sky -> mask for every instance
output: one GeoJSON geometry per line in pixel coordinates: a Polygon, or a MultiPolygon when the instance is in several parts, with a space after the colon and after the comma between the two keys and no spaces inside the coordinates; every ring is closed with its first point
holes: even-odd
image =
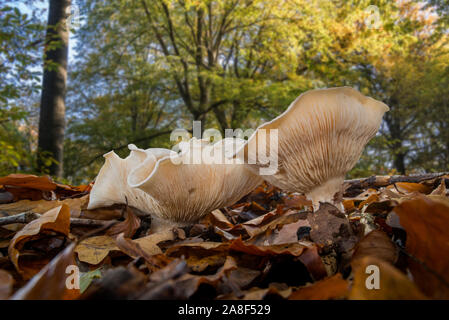
{"type": "MultiPolygon", "coordinates": [[[[69,46],[69,64],[74,61],[76,53],[75,49],[77,41],[74,34],[70,31],[69,46]]],[[[38,17],[47,22],[48,6],[48,1],[36,1],[32,3],[36,8],[45,10],[42,17],[38,17]]],[[[22,13],[32,14],[32,9],[27,5],[21,2],[14,2],[9,4],[10,6],[19,8],[22,13]]],[[[72,20],[76,22],[76,13],[80,11],[73,7],[77,5],[72,3],[72,11],[71,9],[72,14],[75,18],[72,20]]]]}

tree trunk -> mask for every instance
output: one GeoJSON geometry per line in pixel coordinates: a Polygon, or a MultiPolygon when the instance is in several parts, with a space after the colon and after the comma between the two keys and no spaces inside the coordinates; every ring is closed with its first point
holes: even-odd
{"type": "Polygon", "coordinates": [[[39,121],[38,158],[38,170],[61,178],[63,171],[63,148],[65,125],[65,102],[67,71],[69,32],[67,24],[68,8],[70,8],[71,0],[49,0],[49,9],[44,58],[44,68],[39,121]],[[51,164],[48,163],[51,158],[51,164]]]}
{"type": "Polygon", "coordinates": [[[405,154],[403,153],[399,153],[394,155],[394,166],[398,172],[402,175],[405,175],[406,173],[405,160],[405,154]]]}

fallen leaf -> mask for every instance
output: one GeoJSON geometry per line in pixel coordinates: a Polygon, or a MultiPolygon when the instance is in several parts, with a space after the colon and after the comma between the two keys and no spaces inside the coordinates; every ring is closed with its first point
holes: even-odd
{"type": "Polygon", "coordinates": [[[14,195],[11,193],[7,191],[4,191],[0,190],[0,204],[10,203],[10,202],[14,201],[14,195]]]}
{"type": "Polygon", "coordinates": [[[222,266],[226,258],[229,247],[229,243],[211,242],[201,242],[197,243],[187,243],[173,246],[167,249],[166,254],[167,256],[176,257],[184,257],[189,267],[196,272],[204,271],[208,267],[212,268],[222,266]]]}
{"type": "Polygon", "coordinates": [[[393,185],[388,186],[387,189],[395,190],[405,194],[408,193],[417,192],[421,193],[426,194],[430,193],[431,189],[431,188],[423,184],[417,183],[398,182],[393,185]]]}
{"type": "Polygon", "coordinates": [[[0,300],[3,300],[8,298],[12,292],[14,281],[14,279],[9,272],[0,269],[0,300]]]}
{"type": "Polygon", "coordinates": [[[149,254],[156,254],[152,252],[158,251],[156,248],[158,244],[165,241],[174,240],[176,239],[176,234],[171,230],[166,230],[152,234],[148,236],[133,240],[136,243],[146,252],[149,254]]]}
{"type": "Polygon", "coordinates": [[[360,210],[366,205],[368,205],[375,202],[379,201],[379,196],[376,194],[371,194],[367,199],[363,201],[359,204],[358,209],[360,210]]]}
{"type": "Polygon", "coordinates": [[[354,200],[350,200],[346,199],[342,201],[342,203],[344,207],[346,213],[348,214],[352,212],[357,209],[356,208],[354,202],[354,200]]]}
{"type": "Polygon", "coordinates": [[[116,224],[107,230],[106,235],[113,237],[117,236],[119,234],[124,233],[124,237],[128,238],[132,238],[132,237],[139,228],[140,226],[140,219],[133,213],[133,209],[129,207],[126,207],[126,217],[124,221],[116,224]]]}
{"type": "Polygon", "coordinates": [[[310,237],[316,244],[327,247],[334,247],[340,251],[348,251],[358,240],[353,233],[349,222],[344,213],[342,213],[334,206],[328,203],[322,203],[318,211],[308,214],[307,220],[309,221],[311,228],[310,237]]]}
{"type": "Polygon", "coordinates": [[[80,290],[80,292],[81,294],[85,292],[95,277],[96,278],[101,278],[102,275],[100,269],[101,268],[84,273],[81,274],[79,282],[80,290]]]}
{"type": "Polygon", "coordinates": [[[279,231],[278,231],[271,244],[281,244],[297,242],[298,240],[297,232],[300,227],[310,227],[310,225],[308,221],[299,219],[298,221],[292,223],[286,224],[283,225],[279,231]]]}
{"type": "Polygon", "coordinates": [[[70,211],[67,205],[62,205],[53,209],[52,209],[41,216],[37,219],[27,224],[23,229],[16,233],[16,234],[11,241],[8,250],[9,256],[17,270],[26,279],[30,278],[39,271],[27,268],[22,268],[19,262],[20,251],[28,241],[38,239],[41,235],[49,232],[53,232],[67,236],[68,236],[70,229],[70,211]]]}
{"type": "Polygon", "coordinates": [[[294,194],[283,198],[283,202],[285,206],[285,208],[290,209],[290,208],[299,210],[304,208],[306,206],[311,207],[312,205],[312,201],[308,200],[304,195],[294,194]]]}
{"type": "Polygon", "coordinates": [[[51,191],[56,189],[57,185],[52,180],[49,176],[38,176],[26,174],[11,174],[7,176],[0,178],[0,185],[23,187],[40,190],[47,191],[51,191]]]}
{"type": "Polygon", "coordinates": [[[23,287],[16,292],[10,299],[13,300],[59,300],[76,299],[80,293],[75,284],[76,273],[67,272],[69,266],[77,267],[73,251],[76,244],[72,243],[61,252],[42,269],[23,287]]]}
{"type": "Polygon", "coordinates": [[[298,258],[305,266],[312,277],[315,281],[323,278],[328,275],[324,262],[319,254],[317,246],[313,245],[314,246],[307,247],[303,254],[301,254],[298,258]]]}
{"type": "Polygon", "coordinates": [[[431,192],[431,196],[432,195],[446,196],[447,192],[446,186],[445,179],[442,179],[440,185],[435,189],[431,192]]]}
{"type": "Polygon", "coordinates": [[[279,245],[259,246],[254,245],[243,242],[241,238],[238,238],[230,242],[229,249],[232,250],[249,254],[259,256],[287,255],[296,256],[300,256],[307,248],[307,246],[297,243],[292,243],[279,245]]]}
{"type": "Polygon", "coordinates": [[[409,259],[409,266],[415,282],[424,293],[431,297],[436,298],[449,299],[449,275],[447,271],[449,268],[449,234],[446,227],[449,226],[449,205],[442,201],[436,201],[424,196],[420,196],[419,198],[403,202],[393,210],[399,215],[400,221],[400,225],[407,231],[406,251],[423,263],[428,267],[424,267],[413,259],[409,259]],[[429,269],[433,270],[437,276],[427,270],[429,269]]]}
{"type": "Polygon", "coordinates": [[[208,217],[209,217],[211,224],[220,228],[226,230],[233,228],[234,226],[233,224],[229,222],[229,221],[223,213],[218,209],[213,211],[212,211],[208,217]]]}
{"type": "Polygon", "coordinates": [[[341,274],[337,272],[337,274],[322,280],[314,283],[308,286],[302,287],[292,293],[288,298],[290,300],[320,300],[339,299],[344,298],[348,295],[349,289],[349,285],[348,281],[344,280],[341,274]]]}
{"type": "MultiPolygon", "coordinates": [[[[51,200],[53,201],[43,200],[36,201],[24,200],[18,201],[13,203],[0,205],[0,213],[8,215],[13,215],[21,213],[30,211],[35,213],[42,214],[54,208],[58,207],[62,205],[66,205],[70,208],[71,212],[78,210],[79,212],[83,206],[87,205],[88,199],[88,195],[78,198],[69,199],[61,200],[51,200]]],[[[73,217],[77,217],[77,215],[72,214],[73,217]]]]}
{"type": "Polygon", "coordinates": [[[387,235],[387,234],[381,231],[377,230],[373,230],[363,238],[360,241],[356,246],[353,255],[351,264],[353,265],[357,263],[364,257],[369,256],[394,264],[397,259],[397,251],[395,245],[387,235]]]}
{"type": "Polygon", "coordinates": [[[121,250],[117,246],[115,240],[109,236],[104,235],[102,236],[97,236],[88,238],[82,241],[75,247],[75,251],[78,255],[78,258],[80,261],[88,263],[92,265],[96,265],[100,263],[103,259],[107,257],[111,251],[117,251],[121,250]]]}
{"type": "Polygon", "coordinates": [[[184,266],[181,262],[174,266],[180,270],[177,272],[172,272],[177,270],[170,265],[166,267],[169,268],[168,272],[163,269],[150,277],[156,283],[149,283],[143,295],[138,298],[141,299],[149,300],[160,299],[188,299],[197,292],[201,284],[206,284],[217,287],[218,283],[222,282],[230,273],[232,271],[237,269],[236,263],[233,257],[228,256],[222,265],[214,275],[203,276],[188,274],[185,269],[180,269],[184,266]]]}
{"type": "Polygon", "coordinates": [[[117,237],[116,242],[117,246],[125,253],[133,258],[136,258],[140,256],[147,260],[153,255],[159,254],[163,253],[157,243],[169,240],[174,240],[176,236],[173,231],[169,230],[163,230],[165,231],[158,232],[145,237],[133,240],[126,238],[124,234],[121,234],[117,237]]]}
{"type": "Polygon", "coordinates": [[[349,295],[349,299],[354,300],[421,300],[426,298],[412,282],[402,273],[390,264],[389,263],[370,256],[367,256],[360,259],[354,271],[354,280],[349,295]],[[375,277],[374,271],[368,272],[367,274],[367,266],[374,266],[378,268],[379,272],[378,276],[379,280],[379,285],[378,289],[369,289],[367,284],[371,284],[371,277],[375,277]]]}
{"type": "Polygon", "coordinates": [[[275,296],[281,298],[286,299],[291,295],[292,289],[287,287],[284,285],[275,283],[271,283],[268,288],[264,289],[261,289],[256,287],[252,288],[246,292],[242,300],[262,300],[266,298],[268,297],[266,296],[275,296]]]}

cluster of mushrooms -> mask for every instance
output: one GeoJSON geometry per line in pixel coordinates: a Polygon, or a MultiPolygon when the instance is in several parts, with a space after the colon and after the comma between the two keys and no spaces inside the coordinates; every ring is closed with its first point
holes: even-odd
{"type": "MultiPolygon", "coordinates": [[[[180,152],[161,148],[139,149],[133,145],[129,145],[130,155],[123,160],[112,151],[104,155],[106,160],[97,177],[90,195],[88,209],[124,203],[152,216],[151,233],[170,227],[191,224],[212,211],[233,204],[254,189],[265,180],[284,191],[303,193],[312,201],[315,211],[322,201],[341,207],[341,200],[334,196],[341,192],[345,174],[354,167],[369,140],[377,133],[384,113],[389,110],[388,106],[349,87],[334,88],[311,90],[300,95],[283,114],[259,127],[249,139],[227,138],[212,144],[205,140],[192,139],[179,144],[180,152]],[[266,150],[268,154],[276,156],[277,170],[270,175],[260,175],[261,169],[267,166],[267,161],[261,161],[254,152],[272,129],[276,129],[278,141],[275,150],[266,150]],[[193,164],[188,161],[199,149],[207,154],[224,156],[227,160],[220,163],[215,161],[193,164]],[[231,154],[225,154],[224,150],[236,150],[231,154]]],[[[274,148],[267,143],[265,149],[274,148]]]]}

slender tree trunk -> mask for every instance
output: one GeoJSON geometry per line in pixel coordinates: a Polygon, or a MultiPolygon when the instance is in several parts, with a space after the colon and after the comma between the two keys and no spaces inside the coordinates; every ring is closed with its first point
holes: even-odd
{"type": "Polygon", "coordinates": [[[47,172],[54,176],[61,177],[63,172],[63,148],[65,125],[65,102],[67,71],[69,32],[67,25],[68,8],[69,8],[72,0],[49,0],[49,9],[44,58],[44,68],[40,111],[38,149],[38,170],[41,172],[47,172]],[[48,162],[49,158],[54,159],[50,166],[48,162]]]}
{"type": "Polygon", "coordinates": [[[405,175],[406,173],[405,160],[405,154],[403,153],[399,153],[394,155],[394,166],[398,172],[402,175],[405,175]]]}

